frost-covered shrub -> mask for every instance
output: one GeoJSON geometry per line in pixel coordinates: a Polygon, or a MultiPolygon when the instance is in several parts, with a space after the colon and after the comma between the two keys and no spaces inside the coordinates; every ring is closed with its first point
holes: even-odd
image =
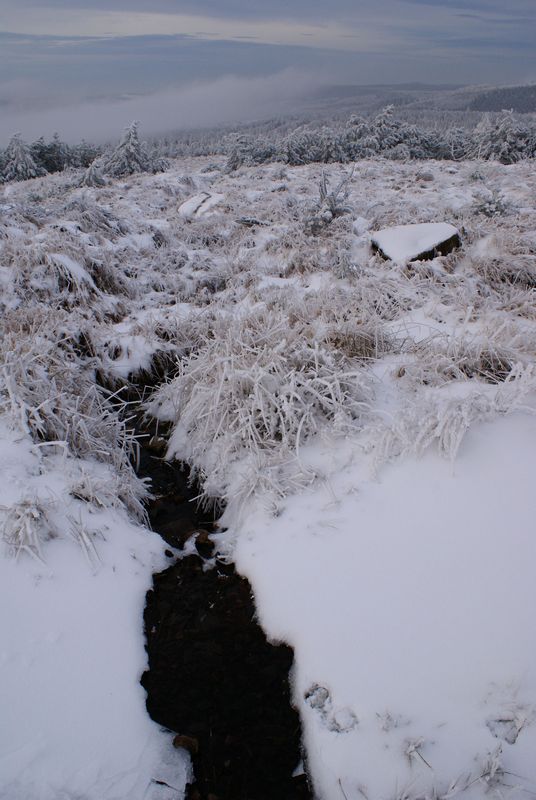
{"type": "Polygon", "coordinates": [[[79,166],[79,162],[75,150],[72,150],[65,142],[61,141],[58,133],[55,133],[51,141],[47,142],[41,137],[31,145],[31,153],[36,163],[44,172],[51,173],[59,172],[71,166],[79,166]]]}
{"type": "Polygon", "coordinates": [[[322,158],[325,151],[323,144],[321,135],[317,132],[298,129],[285,139],[283,143],[282,148],[284,159],[290,166],[295,166],[315,162],[322,162],[322,158]]]}
{"type": "Polygon", "coordinates": [[[349,186],[353,173],[343,176],[339,183],[331,190],[326,174],[324,172],[319,184],[319,199],[316,206],[312,211],[311,215],[305,220],[305,229],[307,233],[317,234],[327,225],[338,217],[351,212],[352,208],[348,203],[349,191],[349,186]]]}
{"type": "Polygon", "coordinates": [[[447,131],[444,136],[444,139],[440,147],[437,157],[459,161],[467,157],[471,144],[471,138],[469,132],[463,129],[455,128],[447,131]]]}
{"type": "Polygon", "coordinates": [[[474,204],[474,211],[490,218],[507,214],[511,210],[511,206],[501,194],[496,191],[492,191],[486,194],[481,194],[476,200],[474,204]]]}
{"type": "MultiPolygon", "coordinates": [[[[393,106],[388,106],[373,117],[364,118],[353,115],[345,123],[317,128],[310,124],[301,125],[280,139],[279,144],[270,142],[269,147],[264,147],[259,140],[259,146],[263,154],[262,160],[283,160],[292,166],[313,163],[345,162],[382,155],[397,160],[434,158],[460,160],[466,158],[498,159],[504,163],[513,163],[519,159],[535,157],[536,149],[536,126],[521,121],[509,112],[504,112],[501,116],[489,117],[483,120],[473,132],[454,127],[443,131],[438,127],[428,129],[396,119],[393,106]]],[[[241,147],[232,152],[235,165],[261,162],[249,160],[246,154],[255,152],[256,146],[254,137],[248,137],[247,143],[243,139],[241,147]]]]}
{"type": "Polygon", "coordinates": [[[386,149],[384,153],[385,157],[392,160],[403,161],[409,160],[411,156],[411,151],[407,144],[403,143],[399,143],[391,148],[386,149]]]}
{"type": "Polygon", "coordinates": [[[255,138],[242,135],[235,135],[226,140],[226,146],[228,153],[228,157],[225,169],[228,172],[233,172],[241,166],[250,166],[267,163],[273,161],[278,160],[278,149],[275,144],[261,137],[255,138]]]}

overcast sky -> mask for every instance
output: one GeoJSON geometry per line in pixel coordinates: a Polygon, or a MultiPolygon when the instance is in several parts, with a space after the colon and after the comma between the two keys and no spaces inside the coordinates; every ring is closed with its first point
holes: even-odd
{"type": "Polygon", "coordinates": [[[143,125],[155,127],[160,112],[160,123],[171,126],[204,124],[277,111],[279,98],[288,105],[294,96],[322,83],[391,83],[415,81],[430,83],[508,83],[536,81],[536,0],[0,0],[0,144],[16,129],[28,138],[52,128],[79,138],[87,127],[92,138],[111,134],[111,125],[124,125],[136,114],[143,125]]]}

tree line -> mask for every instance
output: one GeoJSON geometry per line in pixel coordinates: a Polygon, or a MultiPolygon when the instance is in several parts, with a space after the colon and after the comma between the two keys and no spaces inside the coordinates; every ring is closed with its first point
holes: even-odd
{"type": "MultiPolygon", "coordinates": [[[[436,159],[462,160],[467,159],[495,160],[508,164],[536,156],[536,122],[533,118],[520,120],[512,111],[485,115],[472,130],[462,127],[425,127],[396,118],[393,107],[389,106],[374,116],[362,117],[353,115],[345,120],[322,126],[312,123],[303,123],[292,129],[279,124],[268,135],[243,129],[233,134],[222,132],[215,146],[214,137],[203,140],[201,133],[197,155],[212,154],[227,154],[227,170],[270,162],[281,162],[292,166],[310,163],[350,162],[379,156],[395,160],[436,159]]],[[[180,139],[173,142],[166,138],[154,140],[150,145],[140,140],[137,122],[133,122],[125,131],[117,146],[105,148],[84,142],[73,146],[63,143],[57,133],[47,143],[43,137],[29,145],[16,133],[4,151],[0,151],[0,182],[29,179],[69,169],[86,169],[80,183],[87,185],[104,185],[107,176],[120,177],[139,172],[158,172],[167,169],[167,157],[182,155],[180,139]]]]}

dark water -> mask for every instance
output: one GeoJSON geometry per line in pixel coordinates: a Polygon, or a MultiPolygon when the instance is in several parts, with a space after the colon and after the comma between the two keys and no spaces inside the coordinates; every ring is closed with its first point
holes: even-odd
{"type": "Polygon", "coordinates": [[[181,736],[177,743],[186,746],[192,756],[195,782],[188,790],[188,798],[209,800],[303,800],[311,797],[304,775],[291,777],[301,759],[301,732],[299,716],[291,706],[289,675],[293,661],[293,650],[287,646],[270,644],[257,622],[250,584],[229,565],[213,557],[210,533],[215,527],[212,518],[202,514],[190,500],[196,493],[188,484],[187,473],[162,461],[159,450],[145,447],[141,455],[139,474],[152,479],[152,490],[157,496],[148,509],[152,525],[173,548],[181,548],[190,537],[195,537],[197,553],[176,560],[163,572],[154,576],[153,588],[148,592],[144,617],[149,667],[141,679],[146,692],[148,712],[155,721],[181,736]]]}

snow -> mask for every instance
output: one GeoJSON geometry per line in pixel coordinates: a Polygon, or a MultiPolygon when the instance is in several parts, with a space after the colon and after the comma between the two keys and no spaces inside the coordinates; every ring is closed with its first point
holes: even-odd
{"type": "Polygon", "coordinates": [[[113,358],[109,358],[105,360],[105,366],[109,374],[117,378],[128,379],[129,375],[137,374],[141,371],[149,371],[152,363],[152,357],[154,353],[154,347],[152,347],[145,337],[138,335],[133,335],[126,332],[113,337],[112,342],[116,352],[113,358]]]}
{"type": "Polygon", "coordinates": [[[51,504],[51,515],[60,530],[66,530],[69,517],[77,517],[94,530],[97,559],[88,564],[74,540],[60,536],[46,543],[46,563],[21,554],[17,559],[0,558],[0,582],[3,599],[0,608],[0,677],[2,700],[2,724],[0,728],[0,799],[5,800],[55,800],[59,797],[82,797],[88,800],[111,798],[166,800],[174,796],[153,780],[183,787],[188,771],[187,763],[172,749],[170,735],[162,733],[146,714],[144,693],[138,681],[147,661],[140,633],[145,593],[150,586],[152,572],[165,566],[159,537],[129,522],[123,513],[104,510],[90,514],[69,494],[68,475],[58,460],[55,470],[43,471],[43,457],[35,447],[3,426],[0,454],[0,508],[6,508],[29,497],[51,504]]]}
{"type": "Polygon", "coordinates": [[[91,277],[81,264],[63,253],[51,253],[50,255],[51,261],[63,267],[72,280],[80,285],[87,285],[94,290],[96,289],[93,279],[91,277]]]}
{"type": "Polygon", "coordinates": [[[237,534],[236,556],[239,569],[253,584],[261,622],[273,640],[283,640],[295,647],[294,698],[304,720],[308,762],[320,798],[339,798],[341,782],[347,797],[389,798],[406,789],[416,796],[445,791],[461,775],[475,781],[462,796],[479,796],[485,784],[480,778],[487,755],[502,747],[501,763],[509,775],[524,776],[507,781],[532,790],[536,779],[536,726],[536,624],[533,612],[536,603],[534,522],[536,501],[530,485],[536,467],[536,418],[523,413],[472,428],[454,465],[429,450],[421,459],[405,459],[384,468],[376,482],[367,477],[366,461],[345,444],[334,458],[330,444],[320,453],[327,475],[304,493],[281,502],[277,517],[249,507],[237,534]],[[514,745],[506,743],[500,732],[516,726],[522,728],[514,745]],[[312,698],[307,696],[315,686],[327,690],[312,698]],[[412,755],[407,751],[420,741],[412,755]]]}
{"type": "Polygon", "coordinates": [[[398,263],[402,263],[415,258],[421,254],[435,249],[444,242],[453,237],[459,235],[457,229],[449,223],[420,223],[422,224],[401,225],[395,226],[378,231],[372,236],[372,241],[386,257],[398,263]]]}

